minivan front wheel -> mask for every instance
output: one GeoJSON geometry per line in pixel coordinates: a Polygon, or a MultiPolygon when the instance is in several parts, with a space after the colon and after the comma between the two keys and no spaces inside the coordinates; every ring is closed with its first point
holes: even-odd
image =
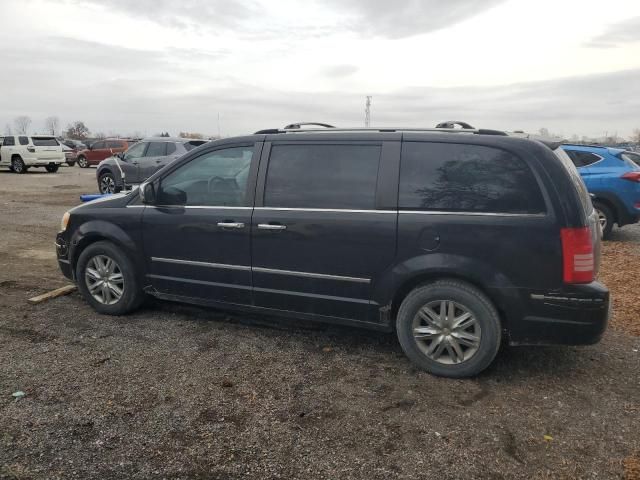
{"type": "Polygon", "coordinates": [[[109,315],[121,315],[131,312],[140,306],[144,298],[143,293],[132,262],[117,246],[107,241],[101,241],[90,245],[83,251],[78,260],[76,268],[76,278],[79,289],[85,299],[97,312],[109,315]]]}
{"type": "Polygon", "coordinates": [[[480,291],[468,284],[453,280],[443,280],[416,288],[406,296],[399,309],[396,322],[396,328],[399,341],[405,353],[413,363],[427,372],[444,377],[460,378],[476,375],[489,366],[497,354],[501,339],[501,328],[499,316],[491,301],[480,291]]]}

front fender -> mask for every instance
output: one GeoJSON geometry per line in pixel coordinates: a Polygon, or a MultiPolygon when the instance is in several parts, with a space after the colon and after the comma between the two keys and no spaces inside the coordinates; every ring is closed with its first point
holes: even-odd
{"type": "Polygon", "coordinates": [[[124,229],[117,225],[103,220],[91,220],[84,223],[77,228],[71,238],[69,253],[69,259],[74,269],[79,256],[84,248],[95,241],[108,240],[120,247],[130,258],[138,268],[142,268],[143,262],[135,241],[124,229]]]}

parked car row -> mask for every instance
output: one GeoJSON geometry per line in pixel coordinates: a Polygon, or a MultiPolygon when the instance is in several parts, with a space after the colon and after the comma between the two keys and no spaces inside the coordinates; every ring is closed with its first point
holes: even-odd
{"type": "Polygon", "coordinates": [[[623,150],[599,146],[571,145],[566,143],[563,148],[579,171],[591,196],[595,208],[598,213],[604,239],[610,238],[614,223],[619,227],[639,222],[640,213],[640,154],[623,150]]]}
{"type": "Polygon", "coordinates": [[[99,163],[96,173],[99,191],[103,193],[115,193],[140,183],[162,168],[194,148],[208,142],[204,140],[198,140],[181,138],[161,137],[151,137],[143,140],[135,144],[122,153],[118,153],[107,158],[99,163]]]}
{"type": "MultiPolygon", "coordinates": [[[[555,143],[516,138],[499,131],[448,128],[419,131],[325,129],[321,131],[268,130],[264,133],[209,142],[182,155],[146,179],[139,188],[76,207],[65,214],[56,241],[57,260],[64,275],[75,282],[86,301],[101,314],[122,315],[137,309],[148,295],[167,300],[357,326],[396,333],[404,352],[418,368],[442,376],[463,377],[477,374],[491,364],[501,344],[590,344],[599,341],[609,319],[609,291],[596,280],[600,257],[601,227],[585,185],[567,153],[555,143]]],[[[147,139],[134,158],[141,159],[157,139],[147,139]]]]}

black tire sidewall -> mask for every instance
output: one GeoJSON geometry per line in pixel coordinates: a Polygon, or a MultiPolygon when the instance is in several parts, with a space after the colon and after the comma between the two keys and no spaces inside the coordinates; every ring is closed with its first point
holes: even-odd
{"type": "Polygon", "coordinates": [[[45,168],[47,172],[51,173],[55,173],[58,171],[59,167],[60,166],[53,164],[55,165],[47,165],[45,168]]]}
{"type": "Polygon", "coordinates": [[[405,299],[399,309],[396,321],[396,331],[400,344],[408,358],[418,367],[432,374],[445,377],[458,378],[470,377],[478,374],[489,366],[495,358],[501,343],[501,326],[499,316],[495,308],[484,294],[475,288],[463,282],[451,281],[439,281],[414,289],[405,299]],[[478,351],[468,360],[462,363],[449,365],[438,363],[428,358],[419,348],[413,336],[413,320],[418,311],[426,304],[436,300],[452,300],[464,305],[472,311],[480,325],[481,331],[481,339],[478,351]]]}
{"type": "Polygon", "coordinates": [[[603,213],[607,219],[607,224],[606,228],[602,232],[602,236],[604,240],[609,238],[613,228],[615,220],[612,209],[606,205],[596,201],[593,204],[595,209],[603,213]]]}
{"type": "Polygon", "coordinates": [[[14,157],[11,163],[12,167],[12,171],[19,174],[23,174],[27,172],[27,168],[23,160],[19,157],[14,157]],[[21,170],[16,170],[15,165],[21,165],[21,170]]]}
{"type": "Polygon", "coordinates": [[[76,279],[79,290],[85,299],[94,309],[100,313],[110,315],[120,315],[128,313],[137,308],[142,302],[144,298],[135,270],[133,262],[116,246],[112,243],[107,241],[101,241],[90,245],[82,252],[76,265],[76,279]],[[125,293],[117,303],[110,305],[106,305],[99,302],[89,293],[84,274],[87,264],[92,257],[102,254],[111,257],[119,266],[124,278],[125,293]]]}

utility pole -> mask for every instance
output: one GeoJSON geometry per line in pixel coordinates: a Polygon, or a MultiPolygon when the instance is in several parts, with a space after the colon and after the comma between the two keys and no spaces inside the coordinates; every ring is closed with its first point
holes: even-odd
{"type": "Polygon", "coordinates": [[[371,117],[371,102],[372,96],[366,96],[365,120],[365,127],[368,128],[370,127],[371,117]]]}

